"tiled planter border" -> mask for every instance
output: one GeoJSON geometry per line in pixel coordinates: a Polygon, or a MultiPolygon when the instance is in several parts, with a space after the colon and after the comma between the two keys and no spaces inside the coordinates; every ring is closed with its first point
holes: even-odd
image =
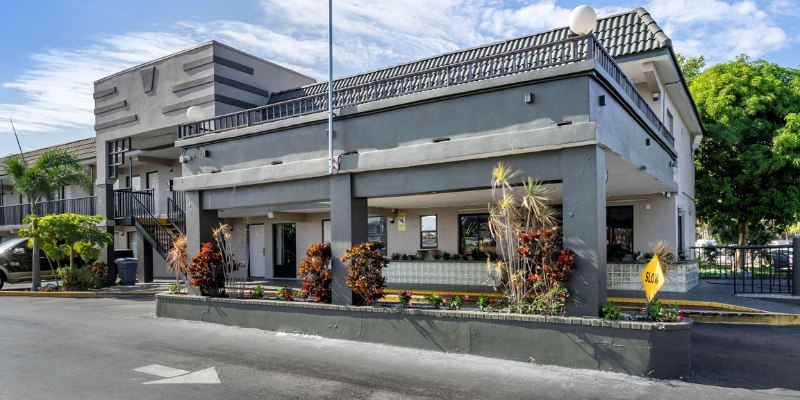
{"type": "MultiPolygon", "coordinates": [[[[644,263],[628,262],[630,263],[607,263],[607,288],[619,290],[643,290],[643,286],[641,282],[641,273],[646,266],[644,263]]],[[[666,276],[666,280],[659,292],[670,292],[685,293],[697,286],[699,282],[699,267],[697,261],[691,262],[683,262],[675,264],[675,269],[670,271],[666,276]]]]}
{"type": "Polygon", "coordinates": [[[688,375],[691,361],[690,322],[674,323],[651,323],[627,321],[607,321],[595,318],[560,317],[421,309],[343,306],[303,302],[214,298],[186,295],[157,294],[157,316],[255,328],[274,331],[300,333],[339,339],[392,345],[513,360],[578,368],[606,370],[651,377],[673,378],[688,375]]]}
{"type": "Polygon", "coordinates": [[[417,260],[392,260],[383,273],[388,283],[397,284],[409,283],[420,284],[453,285],[478,286],[491,286],[495,284],[491,274],[487,270],[485,261],[439,261],[417,260]]]}

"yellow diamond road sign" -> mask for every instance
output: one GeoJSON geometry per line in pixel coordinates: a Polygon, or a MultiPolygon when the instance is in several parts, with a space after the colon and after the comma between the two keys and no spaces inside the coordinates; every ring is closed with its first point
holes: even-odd
{"type": "Polygon", "coordinates": [[[664,283],[665,278],[661,266],[660,262],[657,256],[654,256],[644,269],[641,275],[641,279],[646,293],[647,300],[651,301],[664,283]]]}

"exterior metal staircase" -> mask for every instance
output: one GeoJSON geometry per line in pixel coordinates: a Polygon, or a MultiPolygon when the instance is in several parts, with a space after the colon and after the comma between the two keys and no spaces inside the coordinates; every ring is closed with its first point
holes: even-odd
{"type": "Polygon", "coordinates": [[[182,208],[175,205],[181,201],[174,199],[184,197],[182,192],[173,192],[174,198],[169,198],[169,217],[163,218],[153,214],[154,206],[154,200],[153,189],[141,191],[123,190],[115,191],[116,218],[125,220],[136,228],[145,240],[165,259],[168,252],[176,238],[185,231],[185,214],[182,208]]]}

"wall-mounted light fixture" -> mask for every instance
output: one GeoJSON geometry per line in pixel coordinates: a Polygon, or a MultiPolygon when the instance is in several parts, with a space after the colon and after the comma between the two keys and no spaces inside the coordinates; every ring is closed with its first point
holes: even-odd
{"type": "Polygon", "coordinates": [[[390,217],[389,218],[389,223],[394,224],[397,217],[398,211],[397,209],[392,209],[391,212],[392,213],[390,217]]]}
{"type": "Polygon", "coordinates": [[[652,95],[653,102],[654,101],[659,101],[660,97],[660,93],[658,92],[654,92],[652,95]]]}
{"type": "Polygon", "coordinates": [[[646,171],[647,169],[648,168],[644,165],[640,165],[638,168],[639,171],[646,171]]]}
{"type": "Polygon", "coordinates": [[[530,104],[532,104],[533,103],[535,98],[533,93],[527,92],[529,93],[525,93],[524,98],[525,103],[530,104]]]}
{"type": "Polygon", "coordinates": [[[678,205],[677,210],[677,212],[679,216],[683,216],[684,214],[684,210],[682,206],[680,205],[678,205]]]}
{"type": "Polygon", "coordinates": [[[678,170],[678,164],[677,160],[672,160],[669,164],[672,170],[672,175],[677,174],[678,170]]]}
{"type": "Polygon", "coordinates": [[[605,95],[601,95],[600,97],[599,95],[599,105],[601,106],[605,106],[606,104],[606,97],[605,95]]]}

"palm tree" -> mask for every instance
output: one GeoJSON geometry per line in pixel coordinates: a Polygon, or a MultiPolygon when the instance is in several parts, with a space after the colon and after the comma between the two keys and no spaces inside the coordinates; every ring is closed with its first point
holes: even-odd
{"type": "MultiPolygon", "coordinates": [[[[84,172],[78,159],[71,153],[62,149],[52,149],[46,151],[35,161],[31,165],[27,164],[21,156],[17,155],[7,158],[4,164],[5,171],[11,183],[19,193],[23,194],[31,204],[31,214],[36,212],[38,203],[45,200],[52,200],[53,195],[64,185],[74,185],[82,188],[87,192],[91,191],[91,177],[84,172]]],[[[38,236],[33,236],[32,240],[33,244],[32,275],[32,291],[38,291],[40,286],[40,262],[38,236]]]]}

